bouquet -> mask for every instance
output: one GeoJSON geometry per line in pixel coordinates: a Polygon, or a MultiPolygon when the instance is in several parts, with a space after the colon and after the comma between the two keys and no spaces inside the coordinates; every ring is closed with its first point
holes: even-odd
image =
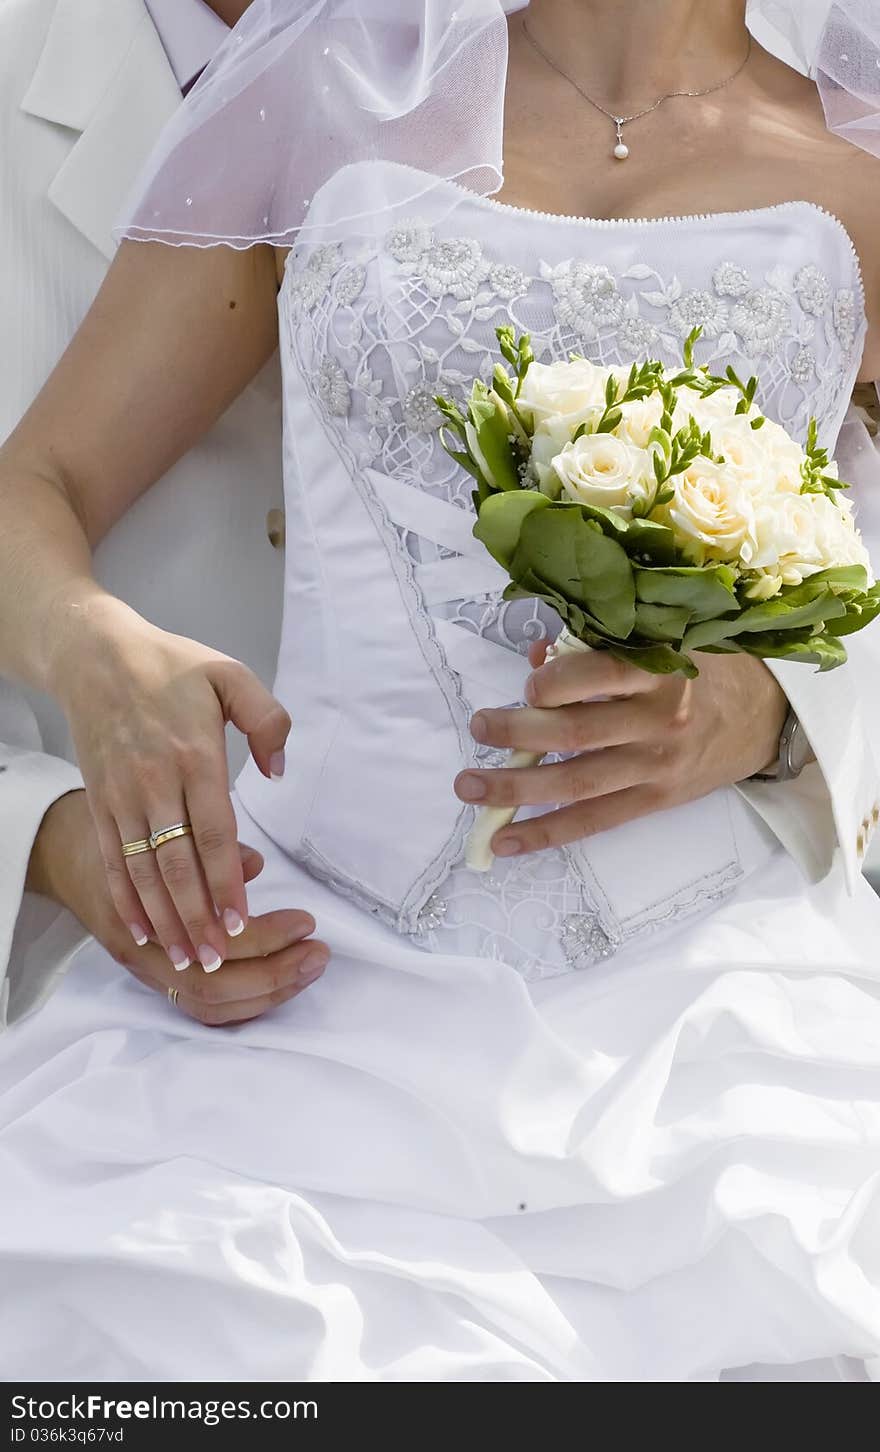
{"type": "MultiPolygon", "coordinates": [[[[763,417],[755,404],[758,379],[742,380],[731,366],[722,378],[693,363],[699,328],[689,336],[678,371],[653,360],[628,368],[600,367],[580,356],[546,366],[535,361],[529,338],[506,327],[496,330],[502,356],[490,383],[475,381],[465,408],[439,396],[444,448],[475,480],[476,536],[511,578],[503,598],[538,597],[556,610],[563,627],[552,653],[600,649],[649,672],[697,675],[694,653],[744,651],[763,658],[785,658],[832,669],[847,659],[842,637],[866,626],[880,611],[880,592],[835,464],[820,445],[814,420],[803,448],[780,425],[763,417]]],[[[468,844],[467,864],[482,871],[491,867],[490,839],[515,813],[482,808],[468,844]]],[[[508,765],[535,765],[540,756],[514,752],[508,765]]]]}

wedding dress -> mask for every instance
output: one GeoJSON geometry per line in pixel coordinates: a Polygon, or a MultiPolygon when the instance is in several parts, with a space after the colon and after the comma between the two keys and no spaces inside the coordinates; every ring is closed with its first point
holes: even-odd
{"type": "MultiPolygon", "coordinates": [[[[614,222],[537,215],[457,190],[435,191],[429,210],[347,243],[305,243],[290,257],[279,301],[286,408],[288,555],[284,629],[277,688],[296,721],[283,784],[246,772],[239,785],[240,836],[266,853],[266,872],[250,890],[252,912],[299,904],[313,911],[334,956],[323,982],[270,1018],[221,1035],[190,1023],[88,946],[49,1005],[10,1036],[0,1060],[0,1280],[4,1286],[0,1363],[5,1377],[71,1379],[714,1380],[725,1374],[846,1377],[880,1351],[880,904],[863,884],[848,898],[838,871],[813,888],[738,792],[726,791],[572,849],[498,865],[487,879],[460,865],[469,814],[452,796],[452,776],[476,751],[466,727],[474,707],[521,700],[527,642],[554,627],[537,607],[500,603],[494,566],[473,549],[468,482],[439,448],[434,393],[455,391],[494,358],[496,325],[527,329],[545,362],[576,349],[605,364],[648,354],[677,359],[683,338],[700,323],[699,361],[761,371],[764,410],[801,436],[812,413],[833,446],[858,368],[866,321],[857,257],[841,223],[806,202],[724,215],[614,222]]],[[[312,205],[331,204],[333,187],[370,186],[368,171],[336,176],[312,205]]]]}

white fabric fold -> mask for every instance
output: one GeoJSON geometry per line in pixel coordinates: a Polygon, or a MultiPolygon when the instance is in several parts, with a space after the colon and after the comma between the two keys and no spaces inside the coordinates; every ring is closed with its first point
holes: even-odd
{"type": "Polygon", "coordinates": [[[266,853],[267,869],[251,890],[254,911],[297,905],[313,911],[334,955],[322,984],[272,1017],[221,1035],[188,1022],[89,945],[45,1010],[6,1038],[0,1062],[0,1278],[17,1314],[0,1322],[0,1361],[10,1379],[295,1379],[377,1381],[709,1381],[760,1363],[793,1368],[825,1358],[880,1356],[880,1278],[875,1250],[880,1146],[880,975],[875,958],[877,903],[865,884],[848,904],[834,881],[809,890],[782,852],[710,918],[590,969],[532,987],[502,962],[421,952],[296,868],[242,813],[240,834],[266,853]]]}
{"type": "Polygon", "coordinates": [[[0,743],[0,821],[5,825],[0,834],[0,1028],[42,1004],[75,948],[83,941],[83,929],[62,909],[31,900],[26,915],[22,914],[25,881],[32,848],[46,811],[61,797],[84,786],[78,769],[62,759],[0,743]]]}

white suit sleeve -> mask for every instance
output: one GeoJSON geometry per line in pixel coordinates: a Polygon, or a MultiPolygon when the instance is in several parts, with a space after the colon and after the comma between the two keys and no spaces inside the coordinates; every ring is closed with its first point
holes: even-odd
{"type": "Polygon", "coordinates": [[[67,911],[25,892],[25,882],[31,851],[45,813],[64,794],[82,787],[82,779],[76,768],[66,761],[43,753],[36,721],[25,700],[7,683],[0,680],[0,895],[0,1029],[38,1007],[86,936],[84,930],[67,911]]]}
{"type": "MultiPolygon", "coordinates": [[[[795,782],[779,783],[742,783],[739,790],[772,829],[811,881],[824,877],[839,857],[850,893],[856,892],[866,851],[880,819],[880,776],[871,738],[880,722],[880,624],[880,620],[859,633],[846,637],[848,664],[823,675],[800,664],[768,662],[799,718],[817,760],[795,782]]],[[[876,571],[880,572],[880,450],[853,409],[842,427],[837,453],[841,477],[850,481],[859,524],[876,571]]]]}

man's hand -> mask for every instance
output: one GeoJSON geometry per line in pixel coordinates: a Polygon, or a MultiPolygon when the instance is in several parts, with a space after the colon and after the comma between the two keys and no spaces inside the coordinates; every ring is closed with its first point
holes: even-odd
{"type": "MultiPolygon", "coordinates": [[[[316,925],[310,914],[295,910],[278,911],[251,919],[241,936],[229,939],[226,962],[219,971],[208,975],[198,963],[179,973],[155,941],[139,948],[119,918],[109,893],[105,868],[85,793],[79,790],[59,799],[46,814],[32,852],[26,886],[67,908],[120,964],[147,986],[166,995],[169,988],[178,989],[177,1009],[208,1026],[229,1026],[255,1018],[294,997],[323,974],[329,955],[328,947],[312,938],[316,925]]],[[[262,871],[263,859],[252,848],[240,847],[245,881],[251,881],[262,871]]]]}
{"type": "Polygon", "coordinates": [[[540,753],[579,753],[567,760],[530,769],[469,770],[458,777],[454,787],[461,801],[496,807],[562,803],[559,809],[529,820],[517,821],[496,834],[491,847],[498,857],[508,857],[555,847],[588,837],[635,818],[706,795],[717,788],[743,780],[774,763],[788,707],[786,696],[761,660],[742,654],[699,656],[700,675],[691,682],[680,676],[655,676],[621,663],[606,652],[566,656],[542,665],[547,646],[538,645],[529,653],[534,672],[527,684],[525,709],[481,709],[471,720],[472,735],[481,744],[540,753]]]}

